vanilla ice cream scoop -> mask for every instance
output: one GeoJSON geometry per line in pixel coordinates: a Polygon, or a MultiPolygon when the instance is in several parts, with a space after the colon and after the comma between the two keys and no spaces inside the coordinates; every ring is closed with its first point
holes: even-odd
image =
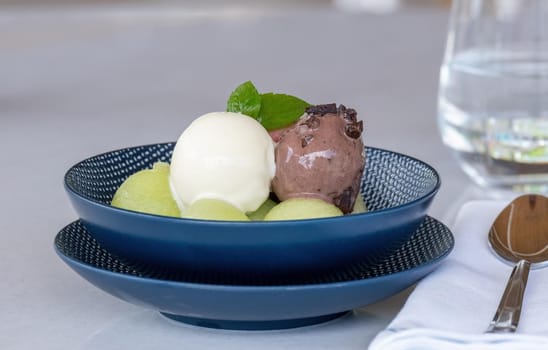
{"type": "Polygon", "coordinates": [[[268,198],[270,190],[270,183],[275,174],[274,145],[270,136],[263,126],[253,118],[239,113],[225,112],[212,112],[204,115],[194,120],[178,139],[172,155],[170,179],[173,194],[180,206],[185,207],[200,199],[206,198],[223,200],[246,212],[254,211],[268,198]]]}

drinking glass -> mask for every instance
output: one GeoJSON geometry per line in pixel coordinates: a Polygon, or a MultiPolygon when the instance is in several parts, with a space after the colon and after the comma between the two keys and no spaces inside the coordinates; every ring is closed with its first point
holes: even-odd
{"type": "Polygon", "coordinates": [[[440,83],[438,101],[438,124],[443,141],[452,150],[463,169],[475,182],[483,186],[538,192],[548,192],[548,0],[453,0],[445,55],[440,74],[440,83]]]}

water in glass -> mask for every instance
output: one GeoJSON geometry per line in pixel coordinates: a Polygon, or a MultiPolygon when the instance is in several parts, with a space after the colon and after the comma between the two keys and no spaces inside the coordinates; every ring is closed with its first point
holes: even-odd
{"type": "MultiPolygon", "coordinates": [[[[522,38],[515,40],[516,35],[508,23],[500,26],[501,33],[497,34],[495,25],[479,26],[481,19],[477,13],[482,9],[476,9],[475,17],[467,23],[477,31],[469,41],[471,45],[463,45],[463,40],[457,36],[463,32],[455,28],[450,33],[445,60],[441,68],[438,107],[438,120],[442,139],[454,152],[463,168],[476,182],[482,185],[513,188],[530,191],[548,189],[548,41],[541,37],[531,37],[532,42],[522,38]],[[488,29],[487,35],[478,28],[488,29]],[[492,41],[480,40],[490,36],[492,41]],[[503,42],[500,38],[510,38],[503,42]]],[[[460,16],[453,25],[461,25],[466,22],[460,16]]],[[[467,27],[467,36],[472,30],[467,27]]],[[[512,19],[519,18],[518,13],[512,19]]]]}

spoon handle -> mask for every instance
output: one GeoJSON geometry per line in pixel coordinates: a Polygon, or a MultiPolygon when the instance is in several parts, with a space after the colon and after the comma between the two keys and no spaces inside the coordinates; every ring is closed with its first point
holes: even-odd
{"type": "Polygon", "coordinates": [[[528,278],[531,263],[525,260],[520,260],[515,266],[507,283],[506,288],[502,297],[495,315],[488,328],[486,333],[502,333],[515,332],[517,328],[520,316],[522,306],[522,302],[528,278]]]}

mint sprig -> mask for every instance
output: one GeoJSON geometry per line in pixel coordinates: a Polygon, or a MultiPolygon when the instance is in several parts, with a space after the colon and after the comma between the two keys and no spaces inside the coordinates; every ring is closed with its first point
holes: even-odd
{"type": "Polygon", "coordinates": [[[256,119],[258,118],[261,106],[261,96],[251,81],[247,81],[238,86],[231,94],[227,102],[227,112],[236,112],[244,114],[252,117],[256,119]]]}
{"type": "Polygon", "coordinates": [[[288,126],[294,122],[302,116],[309,105],[308,103],[294,96],[284,94],[266,93],[261,95],[261,107],[258,120],[267,130],[273,130],[288,126]]]}
{"type": "Polygon", "coordinates": [[[241,113],[252,117],[258,121],[268,130],[273,130],[289,126],[297,120],[303,115],[306,109],[310,104],[296,97],[287,94],[269,93],[259,94],[257,90],[251,81],[247,81],[237,87],[231,94],[227,102],[227,111],[241,113]]]}

